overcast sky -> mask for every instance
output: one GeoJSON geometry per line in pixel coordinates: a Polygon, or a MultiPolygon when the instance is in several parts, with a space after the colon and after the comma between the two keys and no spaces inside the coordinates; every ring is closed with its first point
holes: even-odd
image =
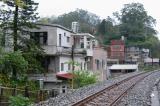
{"type": "MultiPolygon", "coordinates": [[[[156,31],[157,29],[159,33],[160,31],[160,0],[34,0],[39,3],[39,6],[38,11],[40,16],[42,16],[42,17],[55,15],[56,16],[76,10],[76,8],[83,9],[96,14],[102,19],[105,18],[107,18],[107,16],[112,16],[112,13],[116,11],[120,11],[123,7],[124,4],[135,2],[137,3],[138,2],[143,4],[145,9],[148,13],[148,15],[150,15],[157,20],[156,31]]],[[[158,34],[158,35],[160,39],[160,34],[158,34]]]]}

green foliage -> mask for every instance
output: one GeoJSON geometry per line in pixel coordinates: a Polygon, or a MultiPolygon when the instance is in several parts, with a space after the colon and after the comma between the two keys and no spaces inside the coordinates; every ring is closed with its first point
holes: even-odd
{"type": "Polygon", "coordinates": [[[109,17],[107,19],[103,19],[101,23],[98,27],[98,37],[102,39],[103,41],[102,40],[103,43],[108,45],[109,43],[110,45],[110,41],[114,39],[119,39],[120,38],[119,29],[117,28],[120,28],[116,25],[113,24],[115,23],[114,19],[113,19],[109,17]]]}
{"type": "Polygon", "coordinates": [[[16,95],[18,96],[11,96],[9,99],[9,104],[10,102],[9,106],[30,106],[31,104],[31,100],[30,102],[29,98],[24,97],[20,95],[16,95]]]}
{"type": "Polygon", "coordinates": [[[23,51],[22,53],[24,58],[25,58],[26,61],[28,61],[28,69],[27,73],[38,73],[42,72],[43,68],[42,67],[41,62],[43,58],[44,54],[43,50],[40,46],[40,45],[35,44],[35,42],[31,40],[25,40],[25,43],[26,45],[21,46],[21,51],[23,51]]]}
{"type": "Polygon", "coordinates": [[[17,74],[19,78],[23,78],[26,74],[26,72],[28,68],[28,63],[24,58],[22,55],[23,54],[19,51],[15,51],[17,52],[10,52],[2,54],[3,56],[1,58],[1,62],[2,64],[0,66],[0,73],[8,76],[8,77],[12,76],[13,72],[13,70],[14,68],[17,72],[17,74]]]}
{"type": "Polygon", "coordinates": [[[160,49],[160,43],[158,39],[155,35],[157,34],[157,32],[154,28],[154,27],[156,20],[152,17],[148,15],[142,4],[138,3],[132,3],[130,4],[126,4],[125,3],[124,8],[121,9],[120,13],[117,12],[113,13],[119,21],[119,24],[115,25],[114,24],[114,19],[111,19],[109,16],[108,18],[103,20],[99,26],[98,31],[97,37],[105,44],[110,44],[110,41],[114,39],[119,39],[122,37],[120,36],[125,36],[126,39],[125,42],[127,46],[136,46],[145,48],[149,48],[152,54],[152,56],[156,57],[160,57],[160,53],[159,55],[160,49]]]}
{"type": "Polygon", "coordinates": [[[43,18],[39,21],[43,23],[48,23],[59,24],[68,28],[71,28],[71,24],[74,20],[75,21],[79,22],[80,26],[80,32],[84,32],[93,33],[94,30],[100,22],[100,18],[96,15],[87,11],[80,9],[75,10],[77,11],[70,12],[66,14],[61,15],[56,18],[55,17],[47,18],[43,18]]]}
{"type": "MultiPolygon", "coordinates": [[[[37,13],[36,12],[38,5],[38,3],[36,3],[32,0],[5,0],[4,3],[6,5],[2,5],[0,9],[0,23],[1,21],[0,27],[2,30],[2,44],[5,44],[4,42],[6,42],[7,45],[8,43],[8,42],[10,43],[9,45],[12,45],[15,51],[19,50],[22,51],[22,55],[24,58],[28,63],[28,68],[26,68],[26,72],[37,72],[37,70],[42,70],[41,65],[41,64],[39,61],[40,55],[44,53],[42,53],[43,50],[29,39],[28,38],[27,36],[31,34],[30,33],[29,31],[26,31],[31,28],[36,28],[35,21],[39,18],[37,13]],[[13,39],[13,44],[11,43],[9,41],[7,42],[4,40],[5,36],[8,38],[13,39]],[[6,32],[10,31],[9,32],[9,33],[6,32]]],[[[14,69],[12,70],[15,70],[15,77],[16,75],[16,70],[14,69]]]]}
{"type": "Polygon", "coordinates": [[[89,71],[83,70],[77,70],[79,71],[74,71],[74,76],[75,74],[74,81],[74,88],[77,88],[82,87],[87,85],[92,84],[97,82],[97,78],[96,75],[89,71]]]}
{"type": "Polygon", "coordinates": [[[116,14],[118,19],[119,19],[120,23],[120,28],[119,26],[120,34],[125,36],[126,38],[127,36],[127,40],[132,42],[136,42],[138,41],[143,42],[147,39],[144,39],[148,36],[152,36],[157,33],[156,32],[153,27],[155,24],[155,19],[147,14],[147,13],[144,8],[142,4],[138,3],[133,3],[129,4],[125,4],[123,9],[122,7],[121,13],[118,13],[116,14]]]}

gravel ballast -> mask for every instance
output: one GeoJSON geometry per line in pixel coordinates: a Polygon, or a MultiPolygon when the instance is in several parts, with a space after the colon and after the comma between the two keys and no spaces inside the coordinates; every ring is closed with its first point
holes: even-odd
{"type": "Polygon", "coordinates": [[[151,93],[154,85],[156,81],[156,80],[160,78],[160,71],[156,71],[158,72],[153,73],[147,77],[145,78],[140,82],[133,87],[121,101],[117,106],[151,106],[151,93]]]}
{"type": "MultiPolygon", "coordinates": [[[[91,95],[105,88],[110,86],[127,78],[137,74],[141,73],[143,72],[132,72],[134,73],[125,74],[120,76],[113,79],[110,79],[103,82],[101,82],[91,85],[83,87],[72,92],[66,94],[62,94],[58,96],[55,98],[51,98],[48,100],[35,105],[36,106],[71,106],[71,104],[72,104],[89,96],[90,95],[91,95]]],[[[136,106],[135,104],[134,106],[136,106]]]]}

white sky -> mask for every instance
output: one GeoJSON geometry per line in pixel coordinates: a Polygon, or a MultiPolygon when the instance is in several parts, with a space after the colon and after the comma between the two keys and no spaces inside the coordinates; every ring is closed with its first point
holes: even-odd
{"type": "MultiPolygon", "coordinates": [[[[96,14],[96,15],[100,16],[101,19],[106,18],[108,17],[106,16],[112,16],[112,13],[118,11],[120,11],[123,7],[124,4],[135,2],[138,2],[143,4],[145,9],[148,13],[148,15],[150,15],[154,18],[155,18],[157,22],[156,29],[159,33],[160,31],[160,0],[34,0],[39,3],[39,7],[38,10],[40,16],[42,16],[42,17],[55,15],[56,16],[76,10],[76,8],[83,9],[96,14]]],[[[160,34],[158,34],[158,35],[160,39],[160,34]]]]}

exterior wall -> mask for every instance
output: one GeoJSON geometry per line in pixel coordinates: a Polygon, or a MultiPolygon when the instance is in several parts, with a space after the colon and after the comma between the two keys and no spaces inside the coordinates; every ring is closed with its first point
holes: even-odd
{"type": "Polygon", "coordinates": [[[91,35],[87,33],[79,33],[77,34],[72,34],[73,38],[74,36],[75,42],[74,40],[75,46],[75,50],[80,51],[84,51],[85,50],[86,52],[86,56],[93,56],[93,42],[95,42],[94,36],[91,35]],[[82,46],[83,43],[83,48],[82,46]]]}
{"type": "Polygon", "coordinates": [[[141,52],[143,54],[141,54],[143,59],[149,58],[149,53],[150,53],[149,49],[145,49],[143,48],[141,52]]]}
{"type": "Polygon", "coordinates": [[[100,74],[99,77],[100,80],[105,80],[107,76],[107,71],[106,73],[107,69],[107,51],[102,48],[98,47],[95,47],[93,50],[93,57],[92,61],[93,67],[92,65],[93,69],[91,69],[95,72],[98,72],[100,74]],[[99,65],[97,68],[98,63],[99,65]],[[97,62],[98,59],[99,62],[97,62]]]}
{"type": "Polygon", "coordinates": [[[112,39],[111,44],[107,49],[108,53],[108,58],[113,59],[119,59],[120,62],[123,62],[124,61],[125,53],[124,54],[125,48],[124,41],[120,40],[113,40],[112,39]]]}
{"type": "Polygon", "coordinates": [[[65,47],[70,48],[72,47],[73,41],[72,37],[71,36],[71,32],[68,31],[62,28],[57,27],[49,26],[40,25],[40,27],[39,25],[40,29],[32,29],[31,32],[46,32],[48,33],[47,37],[48,35],[47,40],[47,45],[42,45],[43,50],[44,48],[45,53],[49,55],[54,55],[58,53],[56,52],[60,53],[58,52],[64,52],[61,50],[65,50],[63,48],[65,47]],[[61,34],[61,46],[59,43],[59,39],[60,41],[59,37],[59,34],[61,34]],[[67,42],[67,37],[69,37],[69,42],[67,42]]]}
{"type": "Polygon", "coordinates": [[[62,56],[58,58],[60,59],[59,63],[59,72],[65,71],[64,72],[70,71],[68,69],[68,62],[72,61],[71,60],[71,57],[69,56],[62,56]],[[63,63],[64,66],[63,69],[62,71],[61,63],[63,63]]]}
{"type": "Polygon", "coordinates": [[[57,44],[55,45],[60,46],[59,43],[59,34],[61,34],[61,44],[62,42],[61,46],[66,47],[72,47],[72,42],[71,33],[65,30],[58,28],[57,29],[57,44]],[[70,39],[70,42],[67,42],[67,37],[71,38],[70,39]]]}
{"type": "Polygon", "coordinates": [[[124,45],[111,45],[110,48],[110,54],[109,58],[114,59],[120,59],[118,60],[123,61],[125,56],[124,51],[124,45]]]}
{"type": "Polygon", "coordinates": [[[48,34],[47,45],[50,46],[56,45],[57,41],[56,39],[57,37],[57,28],[56,27],[44,26],[40,25],[39,27],[39,25],[37,26],[41,29],[31,29],[31,32],[47,32],[48,34]]]}
{"type": "MultiPolygon", "coordinates": [[[[71,56],[60,56],[59,59],[60,59],[59,64],[59,71],[61,72],[62,71],[67,72],[72,70],[72,65],[70,65],[70,70],[69,68],[69,64],[68,64],[71,60],[72,62],[71,56]],[[64,66],[63,67],[63,71],[61,65],[61,64],[62,62],[64,66]]],[[[85,65],[85,59],[81,56],[74,56],[74,61],[77,62],[78,62],[79,66],[75,66],[75,70],[81,70],[81,63],[82,65],[82,70],[85,69],[84,65],[85,67],[84,63],[85,65]]]]}
{"type": "Polygon", "coordinates": [[[141,56],[141,52],[139,47],[133,47],[135,46],[131,47],[127,47],[125,53],[126,54],[125,59],[127,62],[136,62],[140,61],[141,56]]]}
{"type": "Polygon", "coordinates": [[[48,64],[48,68],[49,72],[54,73],[59,72],[59,57],[57,56],[52,56],[48,57],[50,58],[50,63],[48,64]]]}

